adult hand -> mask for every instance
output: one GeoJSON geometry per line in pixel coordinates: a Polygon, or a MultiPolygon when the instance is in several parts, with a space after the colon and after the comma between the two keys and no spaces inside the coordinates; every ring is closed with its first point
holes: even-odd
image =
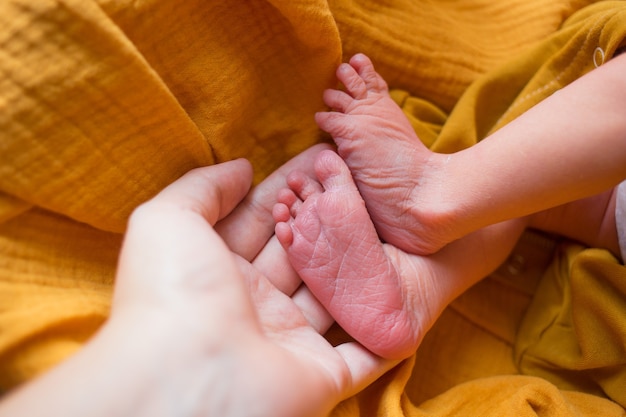
{"type": "MultiPolygon", "coordinates": [[[[274,202],[264,190],[280,188],[280,173],[261,185],[240,204],[250,185],[251,169],[247,161],[239,160],[191,171],[133,213],[121,254],[111,318],[94,339],[77,355],[8,398],[0,410],[7,415],[33,415],[202,416],[292,416],[323,415],[342,399],[354,393],[388,369],[393,363],[380,359],[354,342],[332,347],[321,335],[332,321],[304,289],[295,292],[295,301],[290,296],[297,286],[297,279],[280,257],[274,265],[267,261],[278,248],[268,236],[265,216],[256,217],[274,202]],[[224,237],[241,254],[233,253],[212,226],[238,206],[219,228],[224,237]],[[272,281],[285,284],[286,293],[277,288],[272,281]],[[239,229],[233,225],[248,223],[249,229],[239,229]],[[274,274],[271,282],[264,274],[274,274]]],[[[309,161],[316,149],[300,156],[298,164],[309,161]]]]}

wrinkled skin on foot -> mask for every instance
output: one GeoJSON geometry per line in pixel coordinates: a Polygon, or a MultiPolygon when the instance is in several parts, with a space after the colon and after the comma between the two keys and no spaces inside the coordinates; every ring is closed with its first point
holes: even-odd
{"type": "Polygon", "coordinates": [[[276,223],[276,235],[286,251],[292,264],[307,286],[337,321],[349,334],[374,353],[387,358],[400,359],[411,356],[445,304],[436,277],[426,258],[410,255],[380,241],[361,196],[344,161],[332,151],[324,151],[318,157],[315,167],[317,180],[295,171],[288,179],[289,189],[282,190],[273,212],[276,223]]]}
{"type": "Polygon", "coordinates": [[[425,147],[419,139],[402,111],[390,97],[386,83],[374,69],[372,62],[365,55],[359,54],[338,68],[337,77],[345,87],[345,91],[327,90],[324,94],[324,101],[333,111],[316,113],[316,121],[321,129],[331,134],[338,148],[338,152],[348,165],[380,237],[385,241],[406,251],[417,254],[430,254],[435,252],[453,239],[446,219],[438,215],[436,195],[441,179],[437,174],[442,158],[425,147]]]}

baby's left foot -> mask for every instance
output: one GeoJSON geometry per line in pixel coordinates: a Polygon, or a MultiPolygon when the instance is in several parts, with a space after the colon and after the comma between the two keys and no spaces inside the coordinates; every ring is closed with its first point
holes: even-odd
{"type": "Polygon", "coordinates": [[[371,351],[384,357],[399,359],[411,355],[438,314],[443,301],[430,269],[417,257],[410,256],[389,245],[381,243],[360,195],[343,160],[330,150],[319,154],[315,169],[319,182],[302,174],[293,174],[289,180],[290,189],[279,193],[280,203],[275,206],[276,234],[287,253],[292,264],[312,292],[347,332],[371,351]]]}

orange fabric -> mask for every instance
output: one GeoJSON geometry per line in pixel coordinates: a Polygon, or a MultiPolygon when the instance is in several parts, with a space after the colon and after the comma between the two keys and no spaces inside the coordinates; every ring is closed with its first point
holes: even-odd
{"type": "Polygon", "coordinates": [[[626,269],[608,250],[586,249],[576,244],[565,244],[560,248],[559,257],[547,272],[520,329],[516,346],[516,361],[523,372],[540,376],[566,389],[583,391],[610,398],[626,408],[626,394],[624,387],[626,379],[626,269]]]}

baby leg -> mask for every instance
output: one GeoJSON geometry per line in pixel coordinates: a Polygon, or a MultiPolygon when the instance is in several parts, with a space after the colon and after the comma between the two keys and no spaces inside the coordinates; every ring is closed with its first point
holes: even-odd
{"type": "Polygon", "coordinates": [[[418,275],[418,263],[406,259],[407,255],[381,243],[362,199],[343,160],[335,152],[325,151],[318,156],[315,169],[320,183],[303,175],[292,177],[290,184],[292,190],[282,192],[279,197],[281,203],[275,205],[276,235],[287,252],[293,266],[313,293],[347,332],[371,351],[384,357],[397,359],[406,357],[413,353],[436,314],[429,304],[434,286],[424,284],[433,277],[418,275]]]}

